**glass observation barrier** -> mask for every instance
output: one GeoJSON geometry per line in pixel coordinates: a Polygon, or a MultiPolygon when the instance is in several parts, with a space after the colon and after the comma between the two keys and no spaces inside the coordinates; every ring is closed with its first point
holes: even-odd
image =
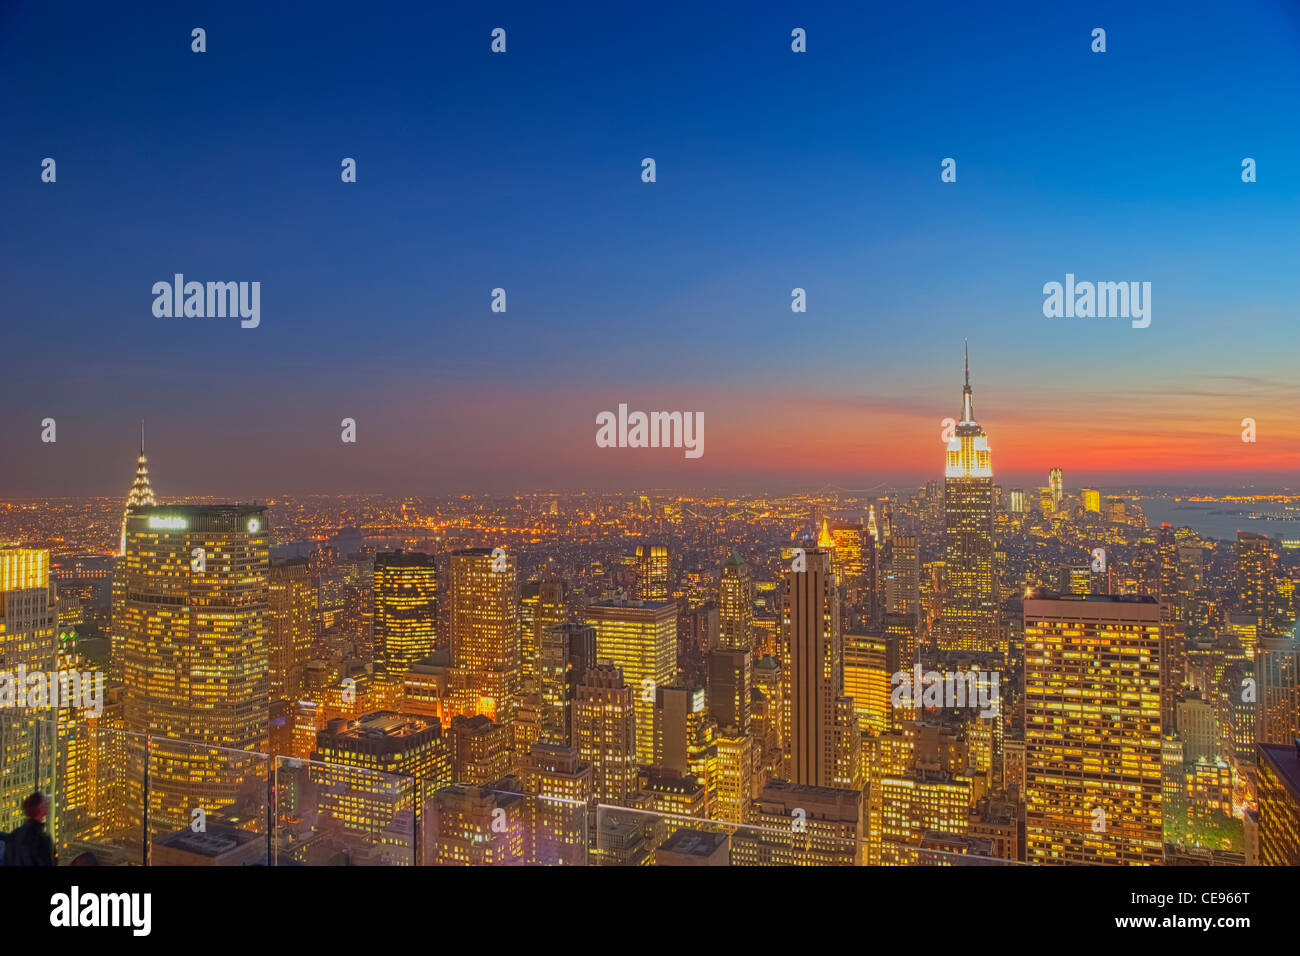
{"type": "Polygon", "coordinates": [[[621,806],[546,793],[526,793],[516,776],[490,784],[459,783],[389,773],[365,767],[221,748],[0,710],[0,833],[23,823],[22,801],[35,790],[50,795],[49,829],[59,865],[251,866],[456,866],[908,865],[971,866],[1022,865],[998,855],[995,842],[969,834],[926,831],[906,840],[864,840],[854,824],[831,814],[794,809],[788,817],[766,814],[752,823],[734,823],[665,809],[621,806]]]}
{"type": "Polygon", "coordinates": [[[66,723],[7,713],[0,715],[0,831],[12,830],[23,822],[22,802],[35,789],[50,796],[49,830],[59,865],[264,865],[270,860],[269,822],[271,766],[267,755],[95,727],[85,723],[66,723]]]}

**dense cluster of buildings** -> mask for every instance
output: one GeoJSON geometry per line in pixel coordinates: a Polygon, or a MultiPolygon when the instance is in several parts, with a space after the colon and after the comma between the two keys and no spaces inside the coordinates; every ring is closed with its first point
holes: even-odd
{"type": "Polygon", "coordinates": [[[103,863],[853,865],[1300,863],[1300,673],[1295,626],[1300,565],[1272,538],[1243,532],[1226,544],[1168,525],[1150,529],[1132,497],[1067,491],[1059,468],[1040,490],[995,485],[989,437],[975,419],[968,366],[960,416],[946,444],[943,482],[869,499],[836,493],[733,501],[662,496],[537,496],[513,501],[522,520],[478,503],[385,502],[381,521],[334,522],[330,535],[295,536],[310,520],[301,506],[158,501],[142,446],[114,555],[0,547],[0,672],[104,671],[108,679],[98,710],[24,702],[0,709],[0,830],[13,827],[21,798],[36,785],[53,791],[55,837],[61,854],[92,853],[103,863]],[[295,515],[291,533],[276,526],[282,510],[295,515]]]}

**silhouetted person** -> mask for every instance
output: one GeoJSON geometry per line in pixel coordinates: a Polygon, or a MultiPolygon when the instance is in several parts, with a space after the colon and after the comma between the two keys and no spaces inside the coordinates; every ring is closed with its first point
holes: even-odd
{"type": "Polygon", "coordinates": [[[45,827],[50,807],[49,799],[39,791],[35,791],[23,801],[22,809],[27,818],[26,822],[8,836],[5,860],[6,866],[55,866],[55,861],[52,841],[45,827]]]}

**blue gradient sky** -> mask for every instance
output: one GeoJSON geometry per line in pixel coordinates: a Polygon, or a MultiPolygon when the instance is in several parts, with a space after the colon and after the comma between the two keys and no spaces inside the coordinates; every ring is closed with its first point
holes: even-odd
{"type": "Polygon", "coordinates": [[[157,489],[164,495],[664,485],[919,481],[941,475],[940,418],[959,412],[962,337],[970,336],[977,414],[989,432],[999,479],[1042,483],[1050,466],[1066,467],[1068,482],[1284,479],[1300,468],[1300,389],[1295,378],[1300,270],[1300,11],[1282,1],[1238,4],[937,4],[809,11],[804,4],[638,5],[338,5],[224,4],[0,4],[0,278],[5,380],[0,495],[123,493],[131,478],[136,419],[147,416],[157,489]],[[595,448],[595,413],[618,406],[705,411],[706,454],[595,448]],[[193,280],[261,280],[262,327],[243,331],[235,320],[154,318],[150,287],[180,271],[193,280]],[[1041,286],[1070,272],[1082,279],[1151,281],[1153,323],[1141,331],[1118,319],[1044,319],[1041,286]],[[358,420],[358,445],[338,441],[341,417],[358,420]],[[1239,442],[1241,417],[1260,423],[1256,446],[1239,442]],[[358,159],[358,183],[339,182],[341,157],[358,159]],[[494,26],[508,29],[508,54],[488,52],[494,26]],[[809,312],[790,313],[791,287],[808,289],[809,312]],[[957,158],[958,183],[939,183],[939,161],[957,158]],[[808,30],[808,54],[790,53],[792,27],[808,30]],[[494,286],[508,289],[509,312],[488,311],[494,286]],[[58,420],[58,443],[41,445],[39,421],[58,420]],[[657,159],[658,183],[640,182],[641,157],[657,159]],[[190,53],[192,27],[207,29],[208,53],[190,53]],[[58,183],[39,182],[43,157],[58,160],[58,183]],[[1259,182],[1240,182],[1242,157],[1258,160],[1259,182]],[[1089,51],[1094,26],[1108,30],[1108,52],[1089,51]]]}

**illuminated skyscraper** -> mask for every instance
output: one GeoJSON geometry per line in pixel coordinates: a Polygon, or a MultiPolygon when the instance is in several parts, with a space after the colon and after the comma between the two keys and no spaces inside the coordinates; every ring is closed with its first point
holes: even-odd
{"type": "Polygon", "coordinates": [[[830,555],[833,579],[841,605],[841,618],[855,625],[865,625],[874,620],[876,583],[875,538],[863,525],[846,522],[834,522],[824,518],[819,534],[818,547],[830,555]]]}
{"type": "Polygon", "coordinates": [[[468,715],[485,714],[500,723],[511,720],[512,700],[519,690],[521,665],[518,591],[515,557],[499,549],[472,548],[453,551],[450,561],[450,657],[460,711],[468,715]]]}
{"type": "Polygon", "coordinates": [[[707,709],[705,688],[678,686],[661,686],[656,689],[654,720],[655,743],[654,766],[683,775],[692,775],[704,786],[704,813],[710,816],[717,783],[718,759],[716,742],[718,725],[707,709]]]}
{"type": "Polygon", "coordinates": [[[668,548],[664,545],[654,545],[646,543],[637,545],[635,562],[636,566],[637,596],[638,600],[656,602],[667,601],[670,596],[670,562],[668,548]]]}
{"type": "Polygon", "coordinates": [[[962,414],[946,452],[944,505],[945,583],[938,643],[941,651],[958,650],[988,652],[996,651],[996,598],[993,573],[993,483],[990,451],[987,437],[974,418],[967,359],[962,414]]]}
{"type": "Polygon", "coordinates": [[[587,802],[593,797],[593,773],[591,765],[580,758],[577,748],[565,745],[538,743],[521,759],[519,777],[530,814],[528,833],[530,862],[537,865],[587,865],[587,802]]]}
{"type": "Polygon", "coordinates": [[[719,612],[720,644],[722,648],[741,648],[748,651],[753,649],[753,608],[754,598],[753,583],[749,566],[734,550],[723,565],[720,584],[720,605],[719,612]]]}
{"type": "Polygon", "coordinates": [[[451,719],[448,731],[456,780],[469,784],[484,785],[494,782],[508,774],[513,766],[513,741],[509,728],[492,720],[485,713],[473,716],[457,715],[451,719]]]}
{"type": "Polygon", "coordinates": [[[529,581],[524,584],[520,610],[521,644],[521,672],[524,686],[535,690],[543,636],[547,630],[563,621],[566,615],[566,586],[563,581],[555,580],[529,581]]]}
{"type": "Polygon", "coordinates": [[[882,635],[849,634],[844,636],[844,693],[854,701],[855,716],[862,731],[870,731],[878,734],[888,732],[893,727],[893,709],[891,701],[893,686],[892,678],[900,669],[897,637],[882,635]]]}
{"type": "Polygon", "coordinates": [[[887,613],[915,615],[919,614],[919,553],[916,535],[895,532],[891,537],[886,583],[887,613]]]}
{"type": "Polygon", "coordinates": [[[1165,619],[1172,621],[1174,616],[1173,609],[1177,601],[1178,579],[1177,554],[1177,542],[1174,528],[1166,523],[1162,523],[1155,533],[1158,563],[1158,581],[1156,595],[1164,606],[1165,619]]]}
{"type": "Polygon", "coordinates": [[[573,705],[573,744],[580,758],[592,767],[592,793],[599,802],[626,804],[636,786],[637,756],[636,717],[633,705],[633,690],[626,682],[618,667],[591,667],[586,670],[578,686],[573,705]]]}
{"type": "Polygon", "coordinates": [[[972,791],[974,781],[972,777],[937,769],[916,769],[901,775],[883,774],[879,784],[880,829],[871,833],[872,844],[869,853],[879,852],[879,859],[871,862],[886,865],[915,865],[926,858],[918,848],[926,833],[962,834],[968,830],[970,811],[975,802],[972,791]]]}
{"type": "Polygon", "coordinates": [[[654,704],[656,688],[674,683],[676,672],[677,634],[677,605],[673,602],[612,601],[587,605],[586,612],[588,623],[597,630],[597,659],[602,665],[613,664],[620,668],[624,678],[633,689],[636,720],[636,756],[640,763],[650,765],[654,758],[654,704]]]}
{"type": "Polygon", "coordinates": [[[714,800],[714,813],[717,819],[729,822],[746,823],[750,818],[755,767],[755,740],[751,734],[733,727],[724,727],[719,730],[717,740],[718,767],[716,792],[714,800]]]}
{"type": "Polygon", "coordinates": [[[1058,514],[1063,511],[1064,497],[1063,474],[1061,468],[1052,468],[1049,474],[1049,487],[1051,494],[1053,513],[1058,514]]]}
{"type": "Polygon", "coordinates": [[[708,703],[710,712],[722,727],[733,727],[748,732],[751,723],[752,693],[752,656],[749,651],[736,648],[724,648],[711,652],[708,661],[708,703]]]}
{"type": "Polygon", "coordinates": [[[1163,860],[1160,665],[1161,610],[1152,597],[1088,595],[1024,600],[1024,691],[1027,861],[1039,863],[1160,864],[1163,860]]]}
{"type": "Polygon", "coordinates": [[[1261,743],[1258,747],[1259,780],[1258,785],[1258,864],[1269,866],[1300,866],[1300,741],[1295,741],[1289,746],[1261,743]]]}
{"type": "Polygon", "coordinates": [[[391,677],[400,677],[415,662],[433,653],[436,648],[437,592],[434,555],[404,551],[378,553],[375,557],[373,577],[375,662],[377,671],[391,677]]]}
{"type": "Polygon", "coordinates": [[[596,662],[596,628],[574,622],[565,622],[544,629],[541,633],[537,669],[540,695],[542,702],[541,740],[548,744],[568,745],[572,738],[572,703],[584,672],[596,662]]]}
{"type": "Polygon", "coordinates": [[[1080,492],[1081,503],[1084,511],[1100,514],[1101,510],[1100,492],[1095,489],[1083,488],[1080,492]]]}
{"type": "Polygon", "coordinates": [[[1235,593],[1237,610],[1255,617],[1258,635],[1278,633],[1276,612],[1278,608],[1276,575],[1277,557],[1276,545],[1267,536],[1238,530],[1236,546],[1235,593]]]}
{"type": "MultiPolygon", "coordinates": [[[[268,622],[269,530],[264,507],[249,505],[141,506],[127,512],[125,553],[120,560],[113,618],[113,653],[123,664],[125,730],[165,739],[150,742],[148,827],[151,833],[169,833],[190,825],[192,809],[201,808],[210,814],[243,800],[265,801],[266,762],[240,756],[240,752],[267,752],[269,725],[269,626],[268,622]]],[[[144,767],[134,767],[133,779],[143,780],[144,767]]],[[[133,820],[138,824],[141,807],[135,805],[133,820]]]]}
{"type": "Polygon", "coordinates": [[[269,692],[272,699],[297,700],[305,693],[305,666],[315,638],[314,589],[307,560],[303,558],[294,558],[283,561],[273,561],[270,568],[268,596],[269,656],[269,692]]]}
{"type": "Polygon", "coordinates": [[[334,718],[317,735],[309,776],[319,789],[319,810],[344,828],[375,834],[390,826],[396,811],[422,805],[436,790],[452,783],[453,757],[437,720],[380,710],[355,719],[334,718]],[[395,778],[414,778],[414,793],[395,785],[395,778]]]}
{"type": "MultiPolygon", "coordinates": [[[[782,733],[786,778],[793,783],[818,787],[833,787],[842,763],[839,749],[845,739],[837,725],[844,715],[839,704],[843,686],[841,638],[838,602],[828,553],[817,549],[806,550],[804,570],[790,570],[785,574],[782,607],[783,681],[784,715],[782,733]]],[[[852,723],[851,707],[847,715],[852,723]]]]}
{"type": "Polygon", "coordinates": [[[0,679],[14,697],[0,707],[0,832],[9,832],[24,822],[20,804],[42,779],[37,757],[42,746],[48,750],[52,740],[36,721],[52,716],[46,709],[28,709],[28,687],[24,675],[28,672],[55,672],[58,654],[56,603],[49,575],[50,552],[41,549],[9,548],[0,550],[0,679]]]}
{"type": "MultiPolygon", "coordinates": [[[[1297,636],[1300,632],[1300,625],[1294,632],[1287,636],[1267,637],[1260,639],[1255,656],[1255,673],[1257,681],[1255,740],[1260,743],[1284,746],[1291,744],[1300,736],[1300,643],[1297,636]]],[[[1232,693],[1233,699],[1239,697],[1240,693],[1232,693]]]]}

